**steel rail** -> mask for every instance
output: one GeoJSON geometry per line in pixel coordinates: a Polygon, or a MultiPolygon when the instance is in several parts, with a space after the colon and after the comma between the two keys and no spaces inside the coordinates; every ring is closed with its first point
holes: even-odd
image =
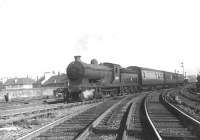
{"type": "Polygon", "coordinates": [[[194,118],[190,116],[184,112],[179,109],[175,106],[167,101],[165,100],[167,99],[164,99],[165,103],[166,103],[170,106],[175,110],[180,113],[184,116],[191,120],[192,121],[199,125],[200,128],[200,122],[194,118]]]}
{"type": "Polygon", "coordinates": [[[116,107],[123,101],[127,98],[125,98],[116,103],[111,107],[108,109],[103,113],[91,124],[75,139],[77,140],[85,140],[89,134],[90,130],[98,125],[109,112],[116,107]]]}
{"type": "Polygon", "coordinates": [[[60,105],[53,105],[43,106],[39,107],[39,105],[37,108],[31,107],[27,107],[14,109],[10,110],[6,110],[0,113],[0,118],[11,116],[24,114],[38,112],[46,111],[55,110],[61,108],[65,108],[77,106],[81,105],[86,104],[97,102],[103,101],[101,99],[100,100],[90,101],[80,102],[67,104],[65,105],[58,104],[60,105]],[[18,111],[19,109],[19,112],[14,112],[17,111],[18,111]]]}
{"type": "Polygon", "coordinates": [[[127,128],[130,123],[131,119],[131,118],[133,111],[135,108],[136,103],[132,103],[131,105],[127,119],[124,132],[123,133],[123,137],[122,138],[123,140],[127,140],[127,128]]]}
{"type": "MultiPolygon", "coordinates": [[[[31,140],[33,138],[38,136],[42,133],[48,130],[49,129],[50,129],[56,126],[57,125],[58,125],[63,122],[79,114],[93,107],[94,106],[96,105],[93,105],[84,109],[82,109],[73,113],[73,114],[68,115],[57,120],[38,129],[30,133],[28,133],[28,134],[17,139],[18,140],[31,140]]],[[[101,103],[102,102],[95,104],[97,105],[101,103]]]]}
{"type": "Polygon", "coordinates": [[[145,113],[150,124],[153,129],[154,132],[158,139],[158,140],[162,140],[162,139],[159,133],[151,120],[149,114],[148,116],[147,106],[146,108],[147,104],[148,95],[147,97],[146,95],[144,104],[145,112],[145,113]]]}

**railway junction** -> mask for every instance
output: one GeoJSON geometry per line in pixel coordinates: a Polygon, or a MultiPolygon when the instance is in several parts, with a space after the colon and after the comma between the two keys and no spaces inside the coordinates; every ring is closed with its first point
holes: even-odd
{"type": "Polygon", "coordinates": [[[17,113],[20,108],[4,110],[4,113],[1,113],[1,127],[0,132],[1,138],[6,139],[26,140],[29,139],[35,140],[58,139],[67,139],[71,140],[75,139],[82,140],[82,139],[89,140],[132,140],[130,139],[139,140],[151,139],[168,140],[175,140],[188,139],[195,140],[199,139],[200,122],[199,109],[194,102],[198,101],[197,94],[191,93],[188,89],[182,88],[177,88],[161,90],[157,90],[122,96],[112,97],[102,100],[88,101],[65,104],[54,104],[46,105],[43,107],[39,105],[34,108],[28,107],[21,108],[25,112],[20,115],[17,113]]]}
{"type": "MultiPolygon", "coordinates": [[[[199,86],[200,81],[196,83],[190,84],[185,81],[184,75],[176,73],[153,69],[135,66],[131,66],[124,68],[118,64],[110,63],[104,63],[98,64],[96,59],[91,60],[91,64],[86,63],[81,61],[80,56],[75,56],[75,60],[68,65],[65,76],[69,77],[63,86],[54,90],[51,98],[40,98],[31,100],[21,101],[16,100],[4,103],[0,102],[0,137],[5,140],[83,140],[152,140],[181,140],[183,139],[196,140],[200,139],[200,103],[199,86]]],[[[40,93],[40,90],[35,90],[40,93]]]]}

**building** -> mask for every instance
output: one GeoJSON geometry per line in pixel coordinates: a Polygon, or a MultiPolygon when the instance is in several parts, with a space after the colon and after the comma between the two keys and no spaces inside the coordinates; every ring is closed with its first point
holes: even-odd
{"type": "Polygon", "coordinates": [[[56,75],[54,71],[50,72],[45,72],[44,75],[44,80],[42,80],[41,84],[43,85],[46,81],[50,79],[50,77],[55,76],[56,75]]]}
{"type": "Polygon", "coordinates": [[[15,78],[7,79],[7,80],[4,84],[4,86],[6,90],[15,89],[29,89],[33,88],[33,84],[36,82],[32,79],[27,77],[28,78],[15,78]]]}
{"type": "Polygon", "coordinates": [[[42,87],[42,83],[45,79],[45,76],[41,76],[43,77],[37,78],[37,79],[33,84],[33,88],[41,88],[42,87]]]}
{"type": "Polygon", "coordinates": [[[34,88],[41,88],[44,83],[48,80],[51,79],[49,78],[56,75],[54,71],[51,72],[44,72],[44,75],[43,76],[39,78],[37,76],[37,79],[33,85],[34,88]]]}
{"type": "Polygon", "coordinates": [[[0,81],[0,91],[4,89],[3,83],[4,82],[0,81]]]}
{"type": "Polygon", "coordinates": [[[55,75],[51,77],[46,81],[44,82],[42,86],[45,87],[65,87],[68,82],[68,79],[66,74],[57,74],[59,75],[55,75]]]}
{"type": "Polygon", "coordinates": [[[197,82],[197,76],[195,75],[189,75],[187,76],[188,82],[197,82]]]}

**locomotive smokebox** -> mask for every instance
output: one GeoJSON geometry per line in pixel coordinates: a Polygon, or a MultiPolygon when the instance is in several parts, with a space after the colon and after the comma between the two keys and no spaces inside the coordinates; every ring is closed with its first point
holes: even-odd
{"type": "Polygon", "coordinates": [[[81,62],[81,56],[74,56],[76,62],[81,62]]]}

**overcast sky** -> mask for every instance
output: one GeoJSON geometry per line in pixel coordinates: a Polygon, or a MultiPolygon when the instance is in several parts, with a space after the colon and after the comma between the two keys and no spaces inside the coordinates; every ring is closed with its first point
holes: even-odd
{"type": "Polygon", "coordinates": [[[181,62],[184,62],[186,72],[190,74],[196,74],[200,69],[200,1],[198,0],[169,0],[165,1],[159,0],[149,0],[145,1],[141,0],[119,0],[121,1],[113,0],[56,0],[0,0],[0,77],[20,76],[33,75],[31,76],[41,75],[45,72],[54,70],[64,72],[68,64],[74,60],[73,55],[81,55],[83,61],[88,62],[94,57],[100,62],[110,62],[117,63],[124,67],[135,65],[169,71],[173,71],[176,69],[182,72],[181,66],[181,62]]]}

